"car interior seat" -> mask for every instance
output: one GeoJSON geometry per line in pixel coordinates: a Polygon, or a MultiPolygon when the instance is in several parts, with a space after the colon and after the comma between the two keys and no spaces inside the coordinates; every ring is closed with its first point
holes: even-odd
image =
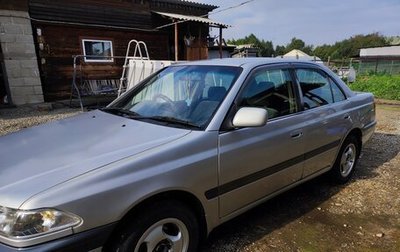
{"type": "Polygon", "coordinates": [[[254,80],[250,85],[244,95],[244,104],[251,106],[257,107],[261,107],[267,110],[268,112],[268,117],[271,118],[275,117],[279,114],[277,110],[273,108],[273,104],[271,104],[269,97],[274,93],[275,89],[275,84],[272,82],[266,81],[256,82],[256,80],[254,80]]]}
{"type": "Polygon", "coordinates": [[[198,125],[203,125],[208,121],[206,121],[216,109],[219,104],[223,99],[224,98],[227,91],[225,87],[215,86],[213,87],[209,87],[206,99],[200,101],[194,109],[190,116],[190,120],[194,123],[198,125]]]}

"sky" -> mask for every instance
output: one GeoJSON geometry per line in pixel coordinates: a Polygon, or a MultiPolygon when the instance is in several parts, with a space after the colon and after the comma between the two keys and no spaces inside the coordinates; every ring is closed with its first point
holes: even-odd
{"type": "MultiPolygon", "coordinates": [[[[245,0],[191,0],[195,2],[221,6],[209,14],[209,18],[233,26],[223,30],[223,38],[228,39],[238,39],[253,33],[260,39],[272,41],[274,45],[287,45],[293,37],[300,38],[308,44],[316,46],[324,44],[331,44],[358,34],[367,34],[377,32],[385,36],[400,36],[400,0],[256,0],[236,8],[214,14],[212,13],[247,1],[245,0]]],[[[218,35],[218,29],[212,29],[211,35],[218,35]]]]}

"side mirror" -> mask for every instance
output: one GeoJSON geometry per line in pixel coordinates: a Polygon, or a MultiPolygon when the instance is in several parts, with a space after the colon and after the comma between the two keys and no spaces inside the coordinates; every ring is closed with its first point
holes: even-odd
{"type": "Polygon", "coordinates": [[[249,107],[244,107],[240,109],[239,109],[235,115],[233,119],[233,126],[238,128],[241,127],[258,127],[263,126],[267,123],[268,114],[267,110],[261,108],[249,107]]]}

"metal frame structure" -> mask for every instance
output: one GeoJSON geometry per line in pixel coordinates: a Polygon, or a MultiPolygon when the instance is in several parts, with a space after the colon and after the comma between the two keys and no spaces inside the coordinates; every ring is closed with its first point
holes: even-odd
{"type": "Polygon", "coordinates": [[[123,66],[123,70],[122,75],[120,79],[120,85],[118,91],[118,96],[120,96],[124,90],[124,83],[125,85],[125,90],[127,86],[126,80],[127,82],[127,73],[126,68],[130,67],[129,66],[129,60],[132,59],[146,60],[150,60],[149,54],[148,51],[147,46],[144,41],[131,40],[128,44],[127,51],[125,56],[125,60],[123,66]],[[135,45],[133,56],[129,56],[131,51],[131,47],[133,43],[135,45]],[[144,52],[141,52],[143,48],[144,52]]]}

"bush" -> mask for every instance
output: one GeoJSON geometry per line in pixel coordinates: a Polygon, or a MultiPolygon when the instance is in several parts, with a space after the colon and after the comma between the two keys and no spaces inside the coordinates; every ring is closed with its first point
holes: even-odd
{"type": "Polygon", "coordinates": [[[374,94],[376,98],[386,99],[391,100],[400,100],[400,75],[395,75],[391,76],[387,75],[364,75],[360,76],[357,76],[356,82],[349,84],[350,88],[355,91],[359,91],[370,92],[374,94]]]}

